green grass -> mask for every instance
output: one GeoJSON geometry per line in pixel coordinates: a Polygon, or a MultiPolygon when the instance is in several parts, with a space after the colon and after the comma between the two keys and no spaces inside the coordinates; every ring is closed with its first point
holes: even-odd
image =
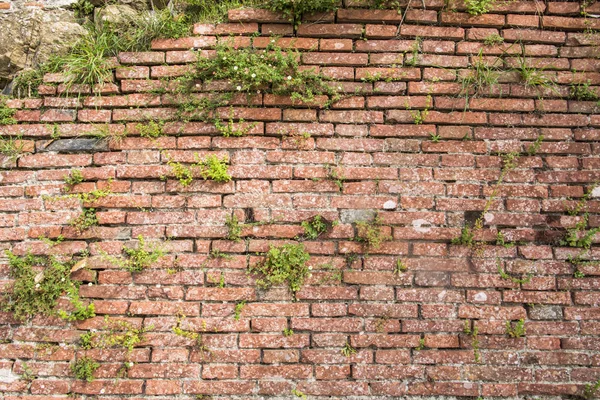
{"type": "Polygon", "coordinates": [[[260,287],[267,289],[274,285],[286,283],[290,290],[294,295],[300,290],[305,280],[309,274],[309,269],[306,264],[310,257],[309,253],[305,251],[303,244],[286,244],[279,247],[271,247],[263,261],[249,267],[249,273],[263,275],[257,282],[260,287]]]}
{"type": "Polygon", "coordinates": [[[12,125],[17,123],[17,121],[14,117],[16,110],[6,106],[6,102],[7,98],[4,96],[0,95],[0,125],[12,125]]]}

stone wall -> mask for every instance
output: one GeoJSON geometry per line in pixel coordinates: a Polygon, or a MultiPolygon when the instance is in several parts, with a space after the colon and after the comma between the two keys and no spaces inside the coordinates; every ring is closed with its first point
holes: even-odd
{"type": "MultiPolygon", "coordinates": [[[[9,100],[19,124],[0,127],[3,137],[19,137],[26,153],[17,159],[4,158],[0,179],[0,247],[18,254],[89,254],[87,268],[75,272],[82,298],[95,304],[97,317],[77,323],[39,316],[24,325],[7,313],[0,313],[0,399],[96,398],[105,400],[127,398],[193,399],[200,395],[221,399],[293,398],[301,392],[311,398],[526,398],[554,399],[591,395],[588,386],[600,378],[600,235],[592,230],[600,226],[600,120],[597,101],[574,96],[574,90],[589,81],[592,94],[600,83],[596,18],[581,16],[579,3],[516,1],[498,4],[491,13],[471,17],[459,2],[450,11],[442,0],[411,1],[409,11],[343,8],[293,30],[281,16],[260,10],[231,10],[229,24],[195,26],[196,37],[155,41],[151,52],[121,54],[113,82],[97,97],[88,86],[68,95],[61,75],[47,75],[40,99],[9,100]],[[218,38],[234,34],[236,46],[267,47],[271,31],[285,36],[276,43],[302,51],[301,62],[336,80],[345,97],[328,108],[310,107],[267,92],[234,101],[233,117],[253,126],[244,137],[223,137],[210,121],[181,122],[169,92],[169,80],[181,75],[195,59],[194,49],[209,57],[218,38]],[[295,300],[284,286],[263,290],[247,271],[271,246],[301,242],[310,254],[311,275],[295,300]],[[105,316],[152,328],[131,353],[119,348],[82,350],[79,336],[105,328],[105,316]],[[182,186],[166,162],[164,148],[176,163],[191,164],[195,154],[227,157],[233,181],[218,184],[196,176],[191,186],[182,186]],[[142,272],[130,273],[107,261],[102,252],[117,256],[140,236],[164,246],[168,254],[142,272]],[[80,168],[84,179],[67,193],[85,193],[110,187],[110,195],[82,205],[95,210],[99,224],[81,233],[68,224],[82,213],[80,200],[66,196],[64,177],[80,168]],[[491,62],[501,56],[504,66],[498,84],[466,100],[461,80],[479,60],[491,62]],[[376,211],[381,219],[382,246],[370,247],[356,240],[360,221],[372,221],[376,211]],[[101,364],[92,383],[75,379],[69,364],[86,355],[101,364]],[[317,215],[338,223],[314,240],[305,239],[302,223],[317,215]],[[564,236],[583,222],[578,238],[591,231],[587,249],[568,246],[564,236]],[[156,140],[140,136],[138,123],[147,124],[164,120],[163,135],[156,140]],[[522,65],[557,85],[525,84],[517,66],[522,65]],[[243,224],[240,241],[227,240],[226,219],[234,214],[243,224]],[[201,334],[204,343],[174,333],[179,314],[187,315],[183,329],[201,334]],[[471,246],[451,241],[479,219],[471,246]],[[97,132],[118,133],[127,130],[130,134],[119,142],[98,138],[97,132]],[[53,246],[38,238],[65,239],[53,246]],[[504,43],[484,43],[497,34],[504,43]],[[525,332],[515,332],[522,319],[525,332]]],[[[5,261],[0,266],[0,282],[6,289],[12,281],[5,261]]],[[[224,120],[230,116],[229,106],[218,110],[224,120]]],[[[212,88],[197,82],[198,95],[212,88]]]]}

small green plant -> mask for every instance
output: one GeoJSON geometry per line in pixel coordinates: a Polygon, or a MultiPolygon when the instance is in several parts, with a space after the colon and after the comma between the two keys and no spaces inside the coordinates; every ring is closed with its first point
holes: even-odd
{"type": "Polygon", "coordinates": [[[231,216],[227,216],[225,223],[228,229],[227,239],[232,241],[239,242],[241,238],[242,229],[243,225],[239,221],[236,215],[232,214],[231,216]]]}
{"type": "Polygon", "coordinates": [[[505,331],[508,336],[514,338],[519,338],[525,336],[526,332],[525,326],[524,323],[524,319],[521,319],[513,323],[510,321],[506,321],[505,327],[505,331]]]}
{"type": "Polygon", "coordinates": [[[502,266],[502,262],[498,257],[496,261],[497,266],[497,270],[501,278],[504,279],[512,281],[513,283],[520,284],[526,284],[530,282],[532,278],[532,274],[527,274],[525,277],[521,278],[517,278],[512,276],[505,272],[505,271],[502,266]]]}
{"type": "Polygon", "coordinates": [[[600,100],[600,97],[597,92],[590,88],[591,81],[589,80],[582,83],[573,84],[570,88],[570,96],[569,94],[570,99],[581,101],[596,101],[600,100]]]}
{"type": "Polygon", "coordinates": [[[236,304],[234,310],[234,318],[236,321],[240,319],[242,311],[246,304],[246,301],[241,301],[237,303],[236,304]]]}
{"type": "Polygon", "coordinates": [[[326,165],[327,178],[335,183],[337,187],[338,187],[340,191],[343,190],[343,185],[345,178],[342,174],[338,169],[334,169],[331,165],[326,165]]]}
{"type": "Polygon", "coordinates": [[[300,1],[294,0],[272,0],[263,6],[271,11],[280,12],[297,28],[301,23],[302,17],[305,15],[314,13],[331,11],[335,10],[338,4],[338,0],[304,0],[300,1]]]}
{"type": "Polygon", "coordinates": [[[544,135],[540,134],[536,139],[534,143],[527,149],[528,156],[532,156],[536,155],[539,150],[544,139],[544,135]]]}
{"type": "Polygon", "coordinates": [[[484,43],[486,46],[490,46],[497,45],[504,43],[504,38],[501,36],[497,34],[490,34],[484,38],[484,43]]]}
{"type": "Polygon", "coordinates": [[[171,168],[171,172],[183,187],[188,187],[193,181],[193,171],[188,167],[178,162],[173,161],[171,157],[167,153],[163,153],[167,159],[167,165],[171,168]]]}
{"type": "Polygon", "coordinates": [[[81,214],[76,218],[70,221],[69,224],[76,230],[77,234],[81,234],[89,229],[94,226],[97,226],[99,222],[96,213],[96,209],[92,208],[84,208],[81,214]]]}
{"type": "Polygon", "coordinates": [[[357,230],[357,234],[355,240],[365,243],[371,249],[379,249],[383,242],[393,239],[389,236],[384,235],[382,228],[382,223],[383,221],[377,212],[374,216],[373,220],[369,222],[365,221],[361,221],[356,223],[357,230]]]}
{"type": "Polygon", "coordinates": [[[6,312],[12,312],[15,318],[22,321],[27,320],[39,314],[47,316],[59,315],[70,320],[80,320],[95,316],[93,304],[86,306],[80,301],[78,292],[79,282],[72,281],[70,277],[74,261],[65,262],[55,257],[49,256],[34,256],[30,254],[20,257],[7,250],[7,255],[10,269],[9,274],[14,281],[4,295],[2,303],[2,310],[6,312]],[[56,306],[59,298],[66,294],[74,310],[69,312],[58,310],[56,306]]]}
{"type": "Polygon", "coordinates": [[[409,58],[407,53],[404,54],[405,59],[404,61],[404,65],[409,66],[416,66],[416,65],[418,61],[418,57],[421,51],[422,43],[422,38],[417,36],[415,40],[411,46],[410,54],[410,58],[409,58]]]}
{"type": "Polygon", "coordinates": [[[31,368],[25,363],[23,363],[22,366],[23,372],[21,375],[20,379],[21,379],[27,382],[31,382],[36,379],[36,377],[31,368]]]}
{"type": "Polygon", "coordinates": [[[302,392],[296,389],[292,389],[292,392],[290,393],[296,397],[300,398],[304,400],[307,399],[307,395],[302,392]]]}
{"type": "Polygon", "coordinates": [[[117,258],[104,253],[102,255],[103,258],[116,265],[130,272],[140,272],[154,263],[160,258],[166,254],[160,245],[155,245],[149,246],[142,235],[138,235],[138,247],[124,247],[123,250],[125,257],[117,258]]]}
{"type": "Polygon", "coordinates": [[[496,0],[466,0],[464,1],[466,8],[467,12],[472,15],[480,15],[485,14],[489,12],[496,2],[496,0]]]}
{"type": "Polygon", "coordinates": [[[400,259],[399,258],[396,262],[393,273],[396,275],[400,276],[401,275],[408,270],[408,268],[404,262],[400,259]]]}
{"type": "Polygon", "coordinates": [[[575,206],[568,209],[567,211],[570,216],[576,216],[580,214],[583,210],[587,210],[587,204],[595,188],[598,187],[598,183],[596,181],[589,190],[585,192],[581,199],[577,202],[575,206]]]}
{"type": "Polygon", "coordinates": [[[513,242],[506,241],[504,234],[500,231],[497,232],[496,241],[496,245],[498,246],[502,246],[508,249],[509,248],[511,248],[515,246],[515,243],[513,242]]]}
{"type": "Polygon", "coordinates": [[[491,64],[484,59],[483,50],[480,50],[478,56],[471,62],[471,66],[466,75],[460,77],[459,80],[461,84],[461,93],[465,98],[465,109],[469,108],[469,99],[480,94],[490,90],[498,85],[501,72],[500,67],[496,64],[501,61],[498,59],[491,64]]]}
{"type": "Polygon", "coordinates": [[[585,276],[585,274],[578,269],[577,268],[574,272],[573,277],[576,278],[581,279],[579,278],[584,278],[585,276]]]}
{"type": "Polygon", "coordinates": [[[127,321],[112,319],[105,315],[104,320],[103,330],[96,332],[89,332],[85,333],[80,336],[80,344],[83,349],[100,349],[121,348],[125,349],[130,353],[133,351],[134,347],[143,341],[145,333],[152,330],[153,326],[137,328],[127,321]]]}
{"type": "Polygon", "coordinates": [[[349,357],[355,354],[356,354],[356,349],[347,341],[344,346],[341,350],[341,354],[346,357],[349,357]]]}
{"type": "Polygon", "coordinates": [[[271,247],[263,261],[249,267],[249,273],[258,274],[264,276],[256,282],[258,285],[265,289],[278,284],[286,283],[294,296],[301,288],[306,278],[309,274],[309,268],[306,264],[310,257],[309,253],[306,252],[302,244],[286,244],[279,247],[271,247]]]}
{"type": "Polygon", "coordinates": [[[83,357],[78,359],[70,366],[71,370],[77,379],[84,380],[91,383],[94,379],[93,374],[100,366],[95,360],[89,357],[83,357]]]}
{"type": "Polygon", "coordinates": [[[430,135],[430,140],[435,143],[438,143],[441,138],[441,137],[438,133],[434,132],[431,132],[430,135]]]}
{"type": "Polygon", "coordinates": [[[283,334],[285,337],[289,337],[293,335],[294,333],[294,331],[290,328],[285,328],[283,332],[283,334]]]}
{"type": "Polygon", "coordinates": [[[15,109],[7,107],[6,103],[7,97],[0,95],[0,126],[5,125],[12,125],[17,123],[17,120],[14,118],[16,111],[15,109]]]}
{"type": "Polygon", "coordinates": [[[472,340],[471,346],[472,346],[474,353],[475,362],[479,363],[481,360],[481,355],[479,347],[478,332],[478,328],[473,322],[473,328],[471,328],[471,320],[465,320],[464,327],[463,331],[466,335],[471,336],[472,340]]]}
{"type": "Polygon", "coordinates": [[[415,349],[416,351],[420,351],[424,349],[425,347],[425,340],[424,338],[420,338],[419,340],[419,344],[415,349]]]}
{"type": "Polygon", "coordinates": [[[37,68],[28,68],[19,72],[13,81],[12,96],[16,98],[33,97],[39,97],[38,87],[43,83],[43,77],[46,72],[46,66],[42,65],[37,68]]]}
{"type": "MultiPolygon", "coordinates": [[[[193,340],[195,342],[194,346],[201,354],[203,359],[208,358],[212,355],[211,351],[204,343],[204,337],[203,333],[186,330],[182,329],[181,327],[186,316],[180,313],[177,316],[176,325],[172,329],[173,333],[174,333],[178,336],[193,340]]],[[[202,320],[202,332],[206,332],[206,322],[202,320]]]]}
{"type": "Polygon", "coordinates": [[[475,239],[473,229],[470,227],[465,225],[461,230],[460,236],[451,240],[451,244],[457,245],[461,245],[471,247],[475,245],[475,239]]]}
{"type": "Polygon", "coordinates": [[[600,379],[595,382],[595,383],[586,385],[582,394],[582,397],[587,400],[597,398],[600,393],[600,379]]]}
{"type": "MultiPolygon", "coordinates": [[[[429,93],[426,98],[426,102],[424,110],[416,110],[412,111],[409,106],[407,107],[413,119],[415,125],[420,125],[424,122],[427,117],[429,113],[429,108],[431,107],[432,99],[431,95],[429,93]]],[[[433,139],[437,136],[435,134],[431,134],[431,137],[434,142],[438,142],[436,141],[440,139],[438,135],[436,140],[433,139]]]]}
{"type": "Polygon", "coordinates": [[[327,222],[324,218],[319,215],[316,215],[311,219],[307,221],[302,221],[301,225],[304,230],[304,234],[307,238],[312,240],[317,239],[320,235],[326,231],[328,226],[327,222]]]}
{"type": "Polygon", "coordinates": [[[93,14],[95,6],[91,2],[87,0],[79,0],[73,4],[69,7],[74,11],[75,18],[81,19],[93,14]]]}
{"type": "Polygon", "coordinates": [[[141,137],[152,139],[156,139],[163,135],[164,121],[148,121],[147,123],[141,124],[141,123],[136,125],[136,129],[139,133],[141,137]]]}
{"type": "Polygon", "coordinates": [[[76,185],[83,182],[84,178],[82,173],[80,169],[75,169],[71,171],[69,175],[64,176],[63,180],[67,186],[65,189],[66,192],[70,192],[73,188],[76,185]]]}
{"type": "Polygon", "coordinates": [[[237,123],[237,128],[233,118],[234,114],[233,108],[230,108],[229,119],[227,123],[224,125],[218,117],[214,121],[215,126],[220,133],[221,133],[223,137],[241,137],[246,135],[256,126],[256,122],[245,127],[243,126],[245,121],[242,117],[237,123]]]}
{"type": "Polygon", "coordinates": [[[200,171],[200,175],[206,180],[207,179],[213,180],[217,182],[227,182],[231,181],[232,177],[228,173],[228,169],[227,158],[223,158],[221,159],[215,155],[210,155],[203,159],[199,159],[196,154],[197,164],[200,171]]]}
{"type": "Polygon", "coordinates": [[[560,240],[560,245],[586,249],[584,250],[589,250],[593,243],[594,237],[596,234],[600,232],[600,227],[598,227],[587,230],[589,216],[586,212],[580,221],[576,224],[574,228],[569,228],[564,238],[560,240]]]}
{"type": "Polygon", "coordinates": [[[524,55],[525,53],[525,49],[523,44],[521,44],[522,52],[517,58],[517,64],[516,70],[519,74],[522,82],[526,88],[536,88],[539,93],[539,98],[543,97],[542,96],[541,90],[549,90],[559,95],[559,93],[555,82],[544,73],[542,69],[529,66],[528,61],[524,55]]]}
{"type": "Polygon", "coordinates": [[[16,160],[25,153],[25,145],[23,141],[20,137],[8,137],[5,139],[0,138],[0,154],[4,155],[7,158],[12,161],[16,160]]]}

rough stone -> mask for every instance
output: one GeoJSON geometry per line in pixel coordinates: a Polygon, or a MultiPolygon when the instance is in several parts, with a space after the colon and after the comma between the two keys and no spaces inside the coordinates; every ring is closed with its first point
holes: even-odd
{"type": "Polygon", "coordinates": [[[40,151],[43,151],[64,153],[77,152],[85,152],[108,151],[108,144],[106,140],[96,139],[60,139],[51,142],[40,151]]]}
{"type": "Polygon", "coordinates": [[[562,307],[558,306],[536,306],[529,309],[529,317],[534,320],[561,320],[563,317],[562,307]]]}
{"type": "Polygon", "coordinates": [[[112,24],[116,26],[121,26],[128,23],[131,19],[135,17],[137,13],[136,10],[128,5],[114,4],[116,5],[108,5],[102,8],[95,8],[94,19],[95,23],[99,26],[103,24],[108,23],[112,24]]]}

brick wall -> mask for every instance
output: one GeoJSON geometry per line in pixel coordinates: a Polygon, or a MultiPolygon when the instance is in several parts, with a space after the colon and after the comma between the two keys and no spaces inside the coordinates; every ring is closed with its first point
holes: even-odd
{"type": "MultiPolygon", "coordinates": [[[[596,234],[590,250],[559,245],[566,232],[588,216],[587,230],[600,226],[600,140],[597,102],[570,99],[571,85],[589,81],[593,91],[600,82],[597,19],[581,17],[579,3],[519,1],[499,5],[490,13],[472,18],[459,3],[452,12],[439,0],[412,1],[407,13],[347,7],[302,24],[292,41],[292,28],[280,16],[260,10],[232,10],[228,24],[195,26],[195,37],[155,41],[152,52],[120,55],[114,83],[103,86],[101,98],[90,94],[90,88],[65,96],[62,75],[47,75],[39,99],[10,100],[20,124],[0,127],[2,135],[21,136],[27,153],[16,160],[4,158],[0,179],[0,247],[21,254],[75,254],[89,250],[88,269],[76,272],[82,298],[95,302],[97,318],[75,323],[40,316],[23,325],[4,312],[0,316],[0,400],[97,396],[101,399],[134,398],[196,398],[196,394],[225,398],[293,398],[292,389],[310,396],[380,398],[439,396],[550,398],[584,394],[586,385],[600,379],[600,268],[600,235],[596,234]],[[238,46],[248,46],[256,32],[254,46],[266,46],[270,32],[285,36],[278,44],[301,49],[302,62],[339,81],[345,97],[327,109],[293,106],[291,100],[264,93],[251,104],[236,103],[233,114],[255,124],[245,137],[222,137],[210,122],[175,122],[176,109],[158,89],[195,58],[189,49],[201,49],[208,57],[218,38],[233,33],[238,46]],[[261,291],[246,270],[271,246],[291,242],[304,233],[300,223],[316,215],[339,223],[316,240],[301,240],[310,254],[311,275],[295,301],[283,286],[261,291]],[[509,67],[524,62],[557,84],[547,89],[524,85],[519,74],[506,68],[497,86],[466,101],[460,81],[480,53],[487,62],[501,55],[509,67]],[[154,327],[129,355],[121,349],[84,351],[77,345],[80,334],[102,328],[104,315],[154,327]],[[182,188],[168,167],[161,149],[167,149],[175,162],[191,162],[194,153],[226,155],[230,161],[231,183],[215,183],[198,179],[182,188]],[[124,271],[101,258],[101,251],[117,254],[140,235],[163,244],[169,253],[141,274],[124,271]],[[63,195],[63,176],[80,168],[85,179],[72,192],[87,192],[109,186],[112,193],[94,203],[100,225],[80,233],[68,225],[82,210],[76,198],[51,198],[63,195]],[[391,238],[375,249],[354,240],[357,221],[372,220],[375,210],[382,219],[382,232],[391,238]],[[91,384],[74,378],[68,366],[75,354],[91,356],[101,364],[91,384]],[[202,334],[210,355],[172,331],[180,312],[202,334]],[[164,119],[166,136],[156,141],[135,135],[137,123],[164,119]],[[463,226],[472,224],[484,210],[483,227],[475,230],[476,246],[453,245],[463,226]],[[107,124],[110,132],[130,131],[128,138],[116,143],[81,136],[107,124]],[[227,240],[226,217],[233,213],[246,223],[240,242],[227,240]],[[515,339],[506,333],[506,322],[524,319],[526,335],[515,339]],[[500,184],[504,153],[521,153],[500,184]],[[504,37],[504,44],[485,45],[483,40],[493,33],[504,37]],[[61,234],[66,240],[52,247],[38,237],[56,238],[61,234]],[[347,342],[357,351],[347,358],[340,352],[347,342]],[[233,311],[240,300],[247,302],[237,320],[233,311]],[[208,257],[213,249],[226,253],[228,259],[208,257]],[[39,345],[60,343],[61,348],[46,352],[39,345]],[[18,378],[28,369],[36,377],[32,382],[18,378]],[[408,270],[393,273],[399,259],[408,270]],[[299,143],[293,132],[310,133],[299,143]],[[498,242],[498,231],[510,243],[505,246],[498,242]],[[339,186],[328,168],[344,179],[339,186]],[[123,372],[123,360],[134,363],[123,372]]],[[[6,260],[0,267],[0,283],[6,288],[10,282],[6,260]]],[[[600,11],[596,3],[587,9],[590,15],[600,11]]]]}

